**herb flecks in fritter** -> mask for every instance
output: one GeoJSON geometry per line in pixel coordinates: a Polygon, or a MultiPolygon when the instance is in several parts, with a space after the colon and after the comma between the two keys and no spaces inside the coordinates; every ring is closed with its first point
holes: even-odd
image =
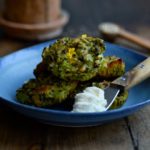
{"type": "Polygon", "coordinates": [[[105,50],[104,44],[102,39],[90,37],[83,35],[77,38],[63,38],[57,41],[51,46],[47,48],[46,47],[42,54],[43,60],[47,61],[48,69],[51,70],[54,75],[61,78],[61,79],[68,80],[74,80],[85,81],[90,79],[96,76],[98,68],[101,62],[101,58],[103,53],[105,50]]]}
{"type": "Polygon", "coordinates": [[[17,90],[17,95],[16,95],[18,100],[23,103],[28,104],[34,105],[40,107],[44,107],[49,106],[63,102],[68,96],[76,87],[77,86],[77,82],[76,81],[72,81],[71,84],[65,81],[61,81],[61,80],[58,81],[54,80],[50,80],[50,78],[46,78],[48,79],[40,80],[32,79],[28,81],[28,82],[23,85],[23,87],[17,90]]]}

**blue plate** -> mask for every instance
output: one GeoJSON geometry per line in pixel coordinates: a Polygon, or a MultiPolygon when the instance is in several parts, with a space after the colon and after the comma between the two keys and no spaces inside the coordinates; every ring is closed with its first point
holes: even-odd
{"type": "MultiPolygon", "coordinates": [[[[53,43],[53,41],[44,43],[28,48],[23,49],[17,52],[11,54],[4,57],[0,61],[0,95],[1,99],[0,100],[6,103],[10,106],[15,110],[29,117],[36,119],[41,122],[55,125],[70,126],[90,126],[97,125],[123,117],[124,117],[134,112],[145,105],[150,104],[150,79],[143,82],[130,90],[128,99],[127,100],[123,107],[113,110],[100,113],[74,113],[70,112],[66,109],[59,108],[52,109],[40,108],[19,103],[15,98],[16,90],[17,89],[22,86],[23,82],[27,80],[34,77],[33,74],[33,70],[37,64],[41,61],[41,55],[43,48],[53,43]]],[[[128,49],[107,43],[106,44],[107,49],[105,55],[115,55],[121,57],[125,61],[126,65],[126,70],[129,70],[137,64],[145,59],[145,57],[137,54],[128,49]]]]}

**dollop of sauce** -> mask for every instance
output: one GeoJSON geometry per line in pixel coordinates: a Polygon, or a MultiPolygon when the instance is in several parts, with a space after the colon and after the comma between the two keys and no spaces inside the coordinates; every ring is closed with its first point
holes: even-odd
{"type": "Polygon", "coordinates": [[[93,86],[92,87],[88,87],[81,93],[76,94],[75,97],[75,101],[74,103],[72,112],[99,112],[106,111],[107,100],[105,99],[104,94],[104,90],[101,89],[97,87],[93,86]]]}

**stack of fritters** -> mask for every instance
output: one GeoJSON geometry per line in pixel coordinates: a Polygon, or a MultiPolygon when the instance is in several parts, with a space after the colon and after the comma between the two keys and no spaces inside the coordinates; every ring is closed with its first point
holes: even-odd
{"type": "MultiPolygon", "coordinates": [[[[72,38],[66,37],[56,41],[55,43],[48,47],[44,48],[42,55],[42,61],[37,66],[34,71],[35,79],[31,79],[20,88],[17,92],[16,96],[19,101],[26,104],[29,104],[41,107],[45,107],[60,103],[67,99],[68,100],[74,97],[75,94],[81,91],[88,86],[97,86],[103,88],[110,82],[102,82],[105,80],[110,81],[120,76],[124,73],[125,67],[124,63],[121,59],[114,56],[104,57],[103,55],[105,48],[103,40],[98,38],[88,37],[87,35],[83,35],[76,38],[72,38]]],[[[127,97],[127,92],[124,92],[117,98],[116,103],[111,107],[115,108],[122,105],[127,97]]]]}

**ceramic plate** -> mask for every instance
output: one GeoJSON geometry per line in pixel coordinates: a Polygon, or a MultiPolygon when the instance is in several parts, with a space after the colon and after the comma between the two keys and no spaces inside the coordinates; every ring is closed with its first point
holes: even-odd
{"type": "MultiPolygon", "coordinates": [[[[49,45],[53,43],[53,41],[44,43],[28,48],[23,49],[17,52],[11,54],[4,57],[0,60],[0,95],[1,99],[0,100],[4,102],[10,106],[15,110],[20,113],[24,115],[35,119],[41,122],[55,125],[70,126],[90,126],[97,125],[123,117],[124,117],[134,112],[144,106],[150,103],[150,79],[143,82],[130,90],[128,99],[125,104],[121,108],[109,111],[98,113],[73,113],[69,111],[69,109],[63,106],[48,109],[31,106],[19,103],[15,98],[16,90],[27,80],[34,77],[33,74],[33,70],[37,64],[41,61],[41,54],[44,47],[49,45]]],[[[141,55],[135,53],[130,50],[112,44],[106,43],[107,48],[105,54],[108,55],[115,55],[122,58],[126,64],[126,71],[130,69],[140,62],[146,58],[141,55]]]]}

